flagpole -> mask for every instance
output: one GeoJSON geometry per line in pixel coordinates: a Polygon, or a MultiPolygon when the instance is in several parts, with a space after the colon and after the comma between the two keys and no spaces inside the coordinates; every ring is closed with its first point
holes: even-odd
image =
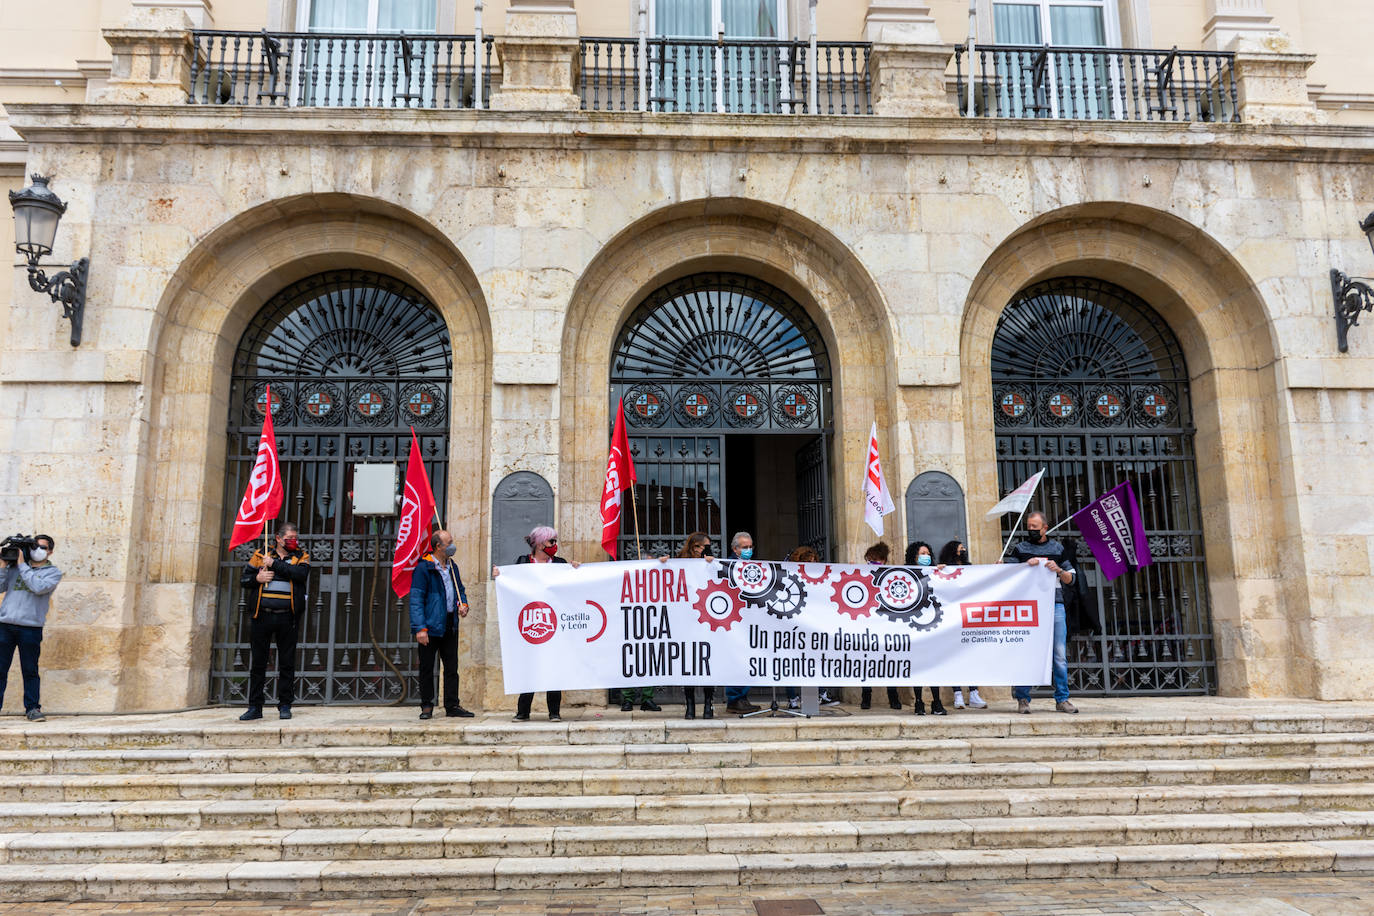
{"type": "Polygon", "coordinates": [[[1015,524],[1009,533],[1005,544],[999,557],[998,561],[999,565],[1003,560],[1008,549],[1012,538],[1016,532],[1029,507],[1029,500],[1026,506],[1021,512],[1015,524]]]}
{"type": "Polygon", "coordinates": [[[1072,515],[1045,531],[1047,535],[1069,523],[1072,519],[1072,515]]]}
{"type": "Polygon", "coordinates": [[[630,492],[631,490],[632,512],[634,517],[636,544],[636,557],[642,559],[642,555],[640,545],[640,534],[637,513],[637,503],[635,495],[636,486],[634,481],[631,481],[630,492]]]}

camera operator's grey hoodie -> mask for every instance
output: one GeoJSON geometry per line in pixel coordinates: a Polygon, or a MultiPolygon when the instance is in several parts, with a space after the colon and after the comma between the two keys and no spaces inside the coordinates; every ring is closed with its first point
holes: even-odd
{"type": "Polygon", "coordinates": [[[5,593],[0,608],[0,622],[23,626],[38,627],[44,626],[49,607],[50,595],[62,578],[62,572],[50,563],[40,566],[31,566],[21,558],[15,565],[0,569],[0,592],[5,593]]]}

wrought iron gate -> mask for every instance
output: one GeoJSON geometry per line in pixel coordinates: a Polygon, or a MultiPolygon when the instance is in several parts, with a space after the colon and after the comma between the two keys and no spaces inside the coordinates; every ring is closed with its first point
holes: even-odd
{"type": "MultiPolygon", "coordinates": [[[[404,462],[413,425],[439,506],[447,489],[450,356],[449,336],[441,317],[419,292],[391,278],[362,271],[335,271],[302,279],[276,296],[256,315],[239,344],[231,383],[223,529],[226,542],[248,473],[254,462],[269,382],[285,497],[282,518],[298,523],[302,545],[311,555],[312,575],[297,651],[297,697],[302,703],[384,702],[396,699],[402,690],[392,666],[407,680],[410,696],[416,695],[416,661],[407,603],[390,590],[389,575],[396,519],[355,519],[351,511],[352,466],[360,462],[404,462]]],[[[212,665],[211,701],[232,703],[246,700],[250,629],[238,576],[256,544],[243,545],[221,562],[212,665]]],[[[276,698],[275,657],[269,667],[268,700],[276,698]]]]}
{"type": "MultiPolygon", "coordinates": [[[[1079,632],[1069,643],[1070,684],[1074,692],[1112,694],[1151,693],[1205,694],[1216,692],[1216,671],[1196,476],[1188,376],[1180,348],[1164,321],[1142,300],[1125,290],[1094,279],[1060,278],[1022,291],[1001,315],[991,351],[999,485],[1005,493],[1042,468],[1048,468],[1033,505],[1047,513],[1052,526],[1126,478],[1132,481],[1141,503],[1154,565],[1103,583],[1090,551],[1078,550],[1085,601],[1079,632]]],[[[1003,538],[1017,518],[1003,516],[1003,538]]]]}

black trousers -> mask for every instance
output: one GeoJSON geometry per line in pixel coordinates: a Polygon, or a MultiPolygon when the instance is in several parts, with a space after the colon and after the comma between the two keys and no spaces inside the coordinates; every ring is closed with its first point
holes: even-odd
{"type": "Polygon", "coordinates": [[[277,613],[261,609],[251,622],[250,633],[251,652],[249,706],[261,707],[265,706],[265,683],[269,652],[274,640],[277,648],[278,680],[278,706],[288,706],[294,702],[295,680],[295,658],[297,642],[297,627],[295,615],[291,612],[277,613]]]}
{"type": "MultiPolygon", "coordinates": [[[[890,705],[898,703],[899,699],[897,688],[893,687],[887,687],[887,696],[890,705]]],[[[861,702],[871,702],[872,695],[873,691],[873,687],[863,687],[861,690],[861,702]]],[[[917,690],[917,701],[920,702],[919,691],[919,687],[917,690]]]]}
{"type": "Polygon", "coordinates": [[[459,707],[458,644],[457,626],[448,628],[443,637],[437,638],[431,633],[427,645],[417,645],[418,653],[420,701],[423,707],[434,707],[436,698],[435,665],[437,659],[441,666],[444,706],[447,711],[459,707]]]}
{"type": "MultiPolygon", "coordinates": [[[[547,691],[546,696],[546,705],[550,716],[560,715],[562,691],[547,691]]],[[[534,692],[519,694],[517,712],[521,717],[527,717],[531,714],[534,692]]]]}

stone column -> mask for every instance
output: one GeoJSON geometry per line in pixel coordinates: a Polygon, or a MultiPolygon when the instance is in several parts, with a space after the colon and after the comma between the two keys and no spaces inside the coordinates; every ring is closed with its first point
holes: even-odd
{"type": "Polygon", "coordinates": [[[870,73],[874,114],[886,116],[957,116],[956,103],[947,90],[945,76],[952,50],[941,38],[927,3],[910,0],[870,0],[865,18],[865,39],[871,42],[870,73]]]}
{"type": "Polygon", "coordinates": [[[185,103],[189,90],[193,49],[191,33],[192,22],[180,8],[135,7],[121,28],[103,30],[103,36],[113,51],[109,83],[96,94],[94,101],[100,103],[170,105],[185,103]]]}
{"type": "Polygon", "coordinates": [[[1206,0],[1205,9],[1208,18],[1204,28],[1203,47],[1208,50],[1227,50],[1229,45],[1238,38],[1252,41],[1259,45],[1270,39],[1280,38],[1282,34],[1273,22],[1265,7],[1265,0],[1206,0]]]}
{"type": "Polygon", "coordinates": [[[511,0],[505,19],[505,37],[497,39],[496,48],[502,70],[502,83],[491,95],[490,107],[495,110],[555,111],[579,109],[581,104],[576,89],[579,49],[576,13],[573,0],[511,0]]]}
{"type": "Polygon", "coordinates": [[[1233,51],[1241,120],[1246,123],[1267,124],[1305,124],[1326,123],[1327,115],[1318,110],[1308,94],[1306,74],[1316,59],[1315,55],[1297,53],[1290,49],[1290,41],[1281,32],[1260,42],[1251,38],[1241,37],[1232,40],[1228,49],[1233,51]]]}

